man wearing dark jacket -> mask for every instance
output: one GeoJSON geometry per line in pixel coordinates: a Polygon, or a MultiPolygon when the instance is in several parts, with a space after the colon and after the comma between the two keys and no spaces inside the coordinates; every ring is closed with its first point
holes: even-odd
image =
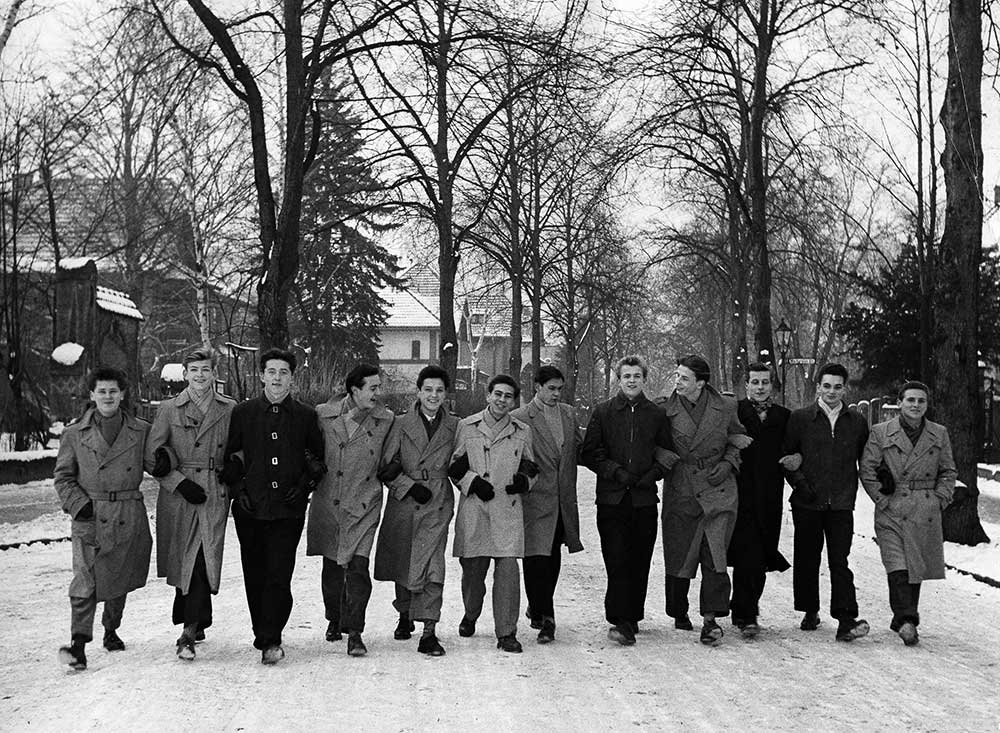
{"type": "Polygon", "coordinates": [[[804,630],[815,630],[819,624],[819,565],[825,538],[831,581],[830,615],[838,620],[837,641],[850,641],[868,634],[869,626],[865,620],[856,620],[859,613],[852,573],[847,562],[853,535],[853,513],[858,486],[858,464],[869,434],[867,422],[860,414],[849,409],[843,401],[848,375],[846,368],[839,364],[826,364],[817,374],[818,398],[816,403],[793,412],[789,419],[783,451],[793,490],[790,500],[795,529],[793,567],[793,585],[795,608],[805,614],[800,626],[804,630]]]}
{"type": "Polygon", "coordinates": [[[282,633],[292,607],[291,583],[297,546],[302,533],[308,497],[324,470],[322,462],[324,446],[315,410],[291,397],[290,393],[296,362],[294,353],[271,348],[260,356],[261,379],[265,390],[262,396],[237,405],[232,412],[226,448],[227,463],[223,471],[223,480],[230,486],[236,530],[240,542],[245,588],[255,637],[254,646],[262,651],[262,664],[275,664],[283,658],[282,633]]]}
{"type": "Polygon", "coordinates": [[[669,420],[664,410],[649,400],[643,392],[648,373],[646,363],[638,356],[626,356],[615,367],[620,391],[613,398],[596,406],[591,416],[581,452],[581,462],[597,475],[597,522],[608,580],[605,602],[606,619],[612,626],[608,634],[609,638],[623,645],[634,645],[639,620],[643,618],[650,563],[657,533],[657,481],[663,477],[662,469],[655,461],[656,448],[672,449],[669,420]]]}
{"type": "Polygon", "coordinates": [[[791,566],[778,549],[781,525],[784,473],[780,462],[785,432],[790,413],[786,407],[772,402],[772,384],[770,368],[761,362],[748,365],[746,384],[747,398],[738,402],[737,416],[754,443],[741,451],[741,470],[737,478],[739,503],[736,525],[729,546],[729,563],[733,568],[731,610],[733,623],[746,639],[758,635],[759,601],[765,586],[766,573],[770,571],[782,572],[791,566]]]}

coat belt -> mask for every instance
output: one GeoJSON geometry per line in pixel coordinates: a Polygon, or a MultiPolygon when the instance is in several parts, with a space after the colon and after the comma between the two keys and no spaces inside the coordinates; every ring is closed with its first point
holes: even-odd
{"type": "Polygon", "coordinates": [[[907,488],[911,490],[934,490],[937,486],[936,481],[920,480],[912,480],[908,482],[905,481],[901,482],[897,482],[898,487],[903,488],[907,488]]]}
{"type": "Polygon", "coordinates": [[[207,462],[203,461],[199,462],[190,461],[186,462],[182,462],[178,464],[177,468],[182,469],[204,469],[215,470],[215,459],[213,455],[207,462]]]}
{"type": "Polygon", "coordinates": [[[411,472],[407,474],[413,481],[420,481],[447,478],[447,472],[444,470],[433,470],[421,469],[421,471],[411,472]]]}
{"type": "Polygon", "coordinates": [[[89,498],[93,501],[105,501],[112,502],[128,500],[142,500],[142,494],[140,490],[136,489],[128,490],[106,492],[94,491],[88,491],[89,498]]]}
{"type": "Polygon", "coordinates": [[[720,461],[715,457],[710,458],[702,457],[697,458],[690,456],[681,461],[686,464],[694,467],[699,470],[703,470],[707,468],[713,467],[720,461]]]}

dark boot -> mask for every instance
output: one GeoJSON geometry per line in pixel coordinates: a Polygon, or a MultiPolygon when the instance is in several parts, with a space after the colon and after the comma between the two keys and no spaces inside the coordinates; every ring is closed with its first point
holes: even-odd
{"type": "Polygon", "coordinates": [[[103,647],[109,651],[121,651],[125,650],[125,645],[121,638],[117,634],[115,630],[106,630],[103,639],[103,647]]]}
{"type": "Polygon", "coordinates": [[[520,643],[513,634],[498,638],[497,648],[509,653],[520,653],[523,651],[520,643]]]}
{"type": "Polygon", "coordinates": [[[367,649],[362,639],[360,632],[350,632],[348,636],[348,647],[347,652],[350,656],[357,657],[365,656],[367,653],[367,649]]]}
{"type": "Polygon", "coordinates": [[[418,652],[431,656],[443,656],[445,651],[434,633],[427,636],[422,636],[418,644],[418,652]]]}
{"type": "Polygon", "coordinates": [[[80,638],[74,638],[70,645],[61,647],[58,652],[58,656],[60,663],[65,664],[75,670],[84,670],[88,667],[85,652],[85,642],[80,638]]]}
{"type": "Polygon", "coordinates": [[[813,631],[817,629],[821,623],[820,617],[817,612],[806,612],[800,624],[800,629],[804,631],[813,631]]]}
{"type": "Polygon", "coordinates": [[[393,635],[395,640],[407,640],[411,638],[412,633],[415,629],[415,625],[413,621],[411,621],[407,613],[400,613],[398,623],[393,635]]]}
{"type": "Polygon", "coordinates": [[[333,621],[329,621],[325,636],[326,641],[333,642],[342,640],[342,633],[339,627],[339,622],[333,621]]]}
{"type": "Polygon", "coordinates": [[[554,619],[550,617],[544,617],[541,624],[541,628],[537,637],[537,643],[544,644],[554,641],[555,629],[556,627],[554,619]]]}

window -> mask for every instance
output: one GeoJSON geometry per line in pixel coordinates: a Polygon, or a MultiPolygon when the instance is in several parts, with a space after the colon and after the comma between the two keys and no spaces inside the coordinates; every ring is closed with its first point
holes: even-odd
{"type": "Polygon", "coordinates": [[[421,342],[418,338],[417,340],[411,340],[411,359],[417,360],[421,358],[421,342]]]}

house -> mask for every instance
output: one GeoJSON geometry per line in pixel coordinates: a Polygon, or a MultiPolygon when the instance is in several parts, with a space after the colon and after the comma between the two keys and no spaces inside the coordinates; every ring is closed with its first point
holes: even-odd
{"type": "Polygon", "coordinates": [[[416,291],[385,288],[378,294],[386,303],[388,318],[380,333],[379,361],[386,378],[383,388],[386,392],[411,392],[420,368],[430,363],[438,363],[440,324],[436,306],[416,291]]]}

